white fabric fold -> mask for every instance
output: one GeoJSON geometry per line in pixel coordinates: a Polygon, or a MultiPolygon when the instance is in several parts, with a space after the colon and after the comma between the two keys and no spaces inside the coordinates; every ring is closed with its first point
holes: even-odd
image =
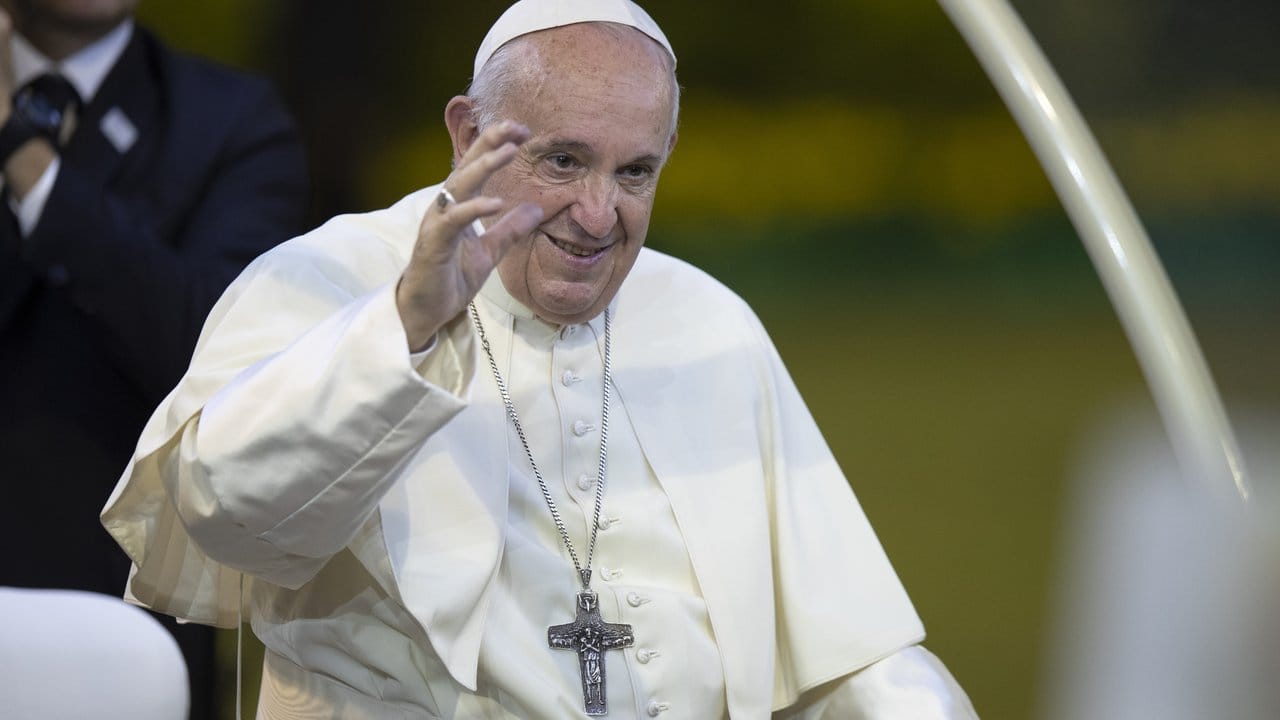
{"type": "MultiPolygon", "coordinates": [[[[459,533],[422,536],[442,539],[444,551],[407,554],[409,533],[395,495],[386,502],[385,519],[374,515],[408,457],[464,407],[474,372],[474,346],[469,325],[453,323],[416,369],[394,304],[394,287],[433,189],[428,188],[379,213],[338,218],[255,262],[224,295],[208,319],[189,372],[148,422],[134,457],[103,512],[103,523],[134,561],[127,594],[131,600],[184,619],[226,627],[235,626],[240,571],[259,581],[291,590],[303,586],[371,521],[391,530],[383,539],[393,561],[389,567],[365,542],[356,553],[391,597],[401,598],[404,586],[418,588],[414,578],[437,577],[429,592],[412,592],[408,605],[449,670],[462,684],[474,686],[485,590],[491,574],[469,556],[458,559],[459,533]],[[386,570],[405,576],[400,584],[386,570]]],[[[494,521],[490,521],[486,556],[496,564],[494,521]]]]}
{"type": "Polygon", "coordinates": [[[618,357],[642,358],[615,369],[615,383],[644,451],[668,495],[687,542],[724,662],[730,713],[752,718],[794,703],[804,690],[863,667],[924,637],[924,630],[856,499],[761,325],[746,304],[699,271],[674,259],[644,254],[634,268],[618,300],[615,340],[618,357]]]}
{"type": "MultiPolygon", "coordinates": [[[[189,373],[155,413],[102,519],[136,564],[128,588],[134,601],[183,618],[227,627],[234,625],[241,570],[255,578],[250,609],[255,631],[279,657],[331,682],[307,684],[340,697],[364,695],[398,707],[449,709],[472,697],[495,697],[478,676],[478,658],[487,627],[489,602],[507,533],[508,455],[505,413],[492,383],[476,383],[476,343],[465,315],[450,323],[415,369],[395,310],[393,287],[412,247],[423,211],[439,187],[430,187],[381,212],[340,218],[265,255],[234,283],[209,317],[189,373]]],[[[672,258],[645,249],[615,300],[615,412],[625,412],[683,534],[723,665],[727,705],[732,717],[757,718],[796,702],[804,692],[881,660],[923,638],[923,629],[856,500],[757,319],[740,299],[702,272],[672,258]]]]}
{"type": "Polygon", "coordinates": [[[774,714],[774,720],[898,720],[904,718],[915,720],[977,720],[978,716],[964,691],[938,658],[921,646],[913,646],[899,651],[850,676],[808,692],[796,706],[774,714]]]}

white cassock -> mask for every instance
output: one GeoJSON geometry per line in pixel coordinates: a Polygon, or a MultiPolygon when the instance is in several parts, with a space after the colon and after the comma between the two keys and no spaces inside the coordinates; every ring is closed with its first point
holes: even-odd
{"type": "MultiPolygon", "coordinates": [[[[583,694],[577,656],[547,645],[547,626],[572,621],[578,585],[467,317],[461,316],[438,333],[431,351],[411,358],[394,301],[394,288],[435,187],[416,192],[385,211],[339,218],[262,256],[230,287],[208,320],[188,373],[147,424],[133,460],[103,512],[103,523],[134,560],[127,597],[158,611],[223,627],[236,626],[242,590],[252,628],[267,646],[260,717],[423,718],[562,718],[582,715],[583,694]]],[[[635,646],[604,653],[609,717],[738,718],[791,717],[976,718],[967,699],[938,660],[918,646],[924,630],[859,506],[757,319],[740,299],[703,273],[679,261],[645,249],[612,304],[613,385],[604,507],[593,580],[605,622],[632,624],[635,646]]],[[[475,301],[535,456],[581,557],[593,515],[602,387],[603,317],[563,328],[540,321],[507,294],[494,274],[475,301]]]]}

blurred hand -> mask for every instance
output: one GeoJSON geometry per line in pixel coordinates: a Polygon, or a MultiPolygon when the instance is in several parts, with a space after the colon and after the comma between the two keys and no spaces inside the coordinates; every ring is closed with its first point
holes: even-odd
{"type": "MultiPolygon", "coordinates": [[[[5,185],[13,197],[21,201],[39,180],[57,155],[53,145],[43,138],[36,138],[24,144],[13,152],[6,160],[3,167],[5,185]]],[[[12,97],[14,89],[14,81],[11,60],[12,17],[0,7],[0,127],[8,121],[12,113],[12,97]]]]}
{"type": "Polygon", "coordinates": [[[11,56],[11,45],[12,23],[10,16],[4,9],[0,7],[0,126],[7,122],[12,110],[12,97],[14,89],[14,83],[11,56]]]}
{"type": "Polygon", "coordinates": [[[486,128],[471,146],[444,185],[457,201],[442,209],[434,199],[424,216],[410,260],[397,285],[396,303],[412,351],[425,347],[439,328],[463,311],[506,252],[519,240],[526,237],[542,221],[542,209],[532,203],[525,203],[510,209],[478,237],[470,228],[473,221],[498,212],[504,204],[503,199],[477,195],[480,189],[491,175],[515,159],[519,145],[529,138],[529,130],[516,122],[505,121],[486,128]]]}

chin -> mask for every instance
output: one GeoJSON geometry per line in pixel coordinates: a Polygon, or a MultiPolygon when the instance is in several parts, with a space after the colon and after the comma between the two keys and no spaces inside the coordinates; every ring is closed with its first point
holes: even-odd
{"type": "Polygon", "coordinates": [[[543,292],[531,292],[532,308],[537,315],[548,321],[565,324],[575,324],[585,322],[602,312],[608,303],[608,299],[603,296],[609,292],[595,286],[581,285],[574,283],[566,283],[567,287],[545,288],[543,292]]]}
{"type": "Polygon", "coordinates": [[[555,301],[548,299],[548,301],[538,303],[535,309],[535,313],[544,319],[552,322],[564,324],[577,324],[586,322],[602,312],[606,304],[598,304],[594,299],[589,302],[561,300],[555,301]]]}
{"type": "Polygon", "coordinates": [[[566,311],[560,312],[554,311],[547,308],[541,308],[535,312],[539,317],[546,321],[558,324],[580,324],[588,321],[600,313],[589,310],[566,311]]]}

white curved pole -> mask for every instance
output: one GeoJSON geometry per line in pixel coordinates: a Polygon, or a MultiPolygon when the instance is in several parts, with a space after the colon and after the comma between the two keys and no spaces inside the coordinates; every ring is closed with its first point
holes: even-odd
{"type": "Polygon", "coordinates": [[[1138,358],[1186,478],[1219,495],[1233,495],[1247,502],[1250,493],[1243,461],[1216,388],[1178,300],[1136,214],[1066,90],[1014,11],[1004,0],[938,0],[974,52],[1032,146],[1091,257],[1138,358]]]}

